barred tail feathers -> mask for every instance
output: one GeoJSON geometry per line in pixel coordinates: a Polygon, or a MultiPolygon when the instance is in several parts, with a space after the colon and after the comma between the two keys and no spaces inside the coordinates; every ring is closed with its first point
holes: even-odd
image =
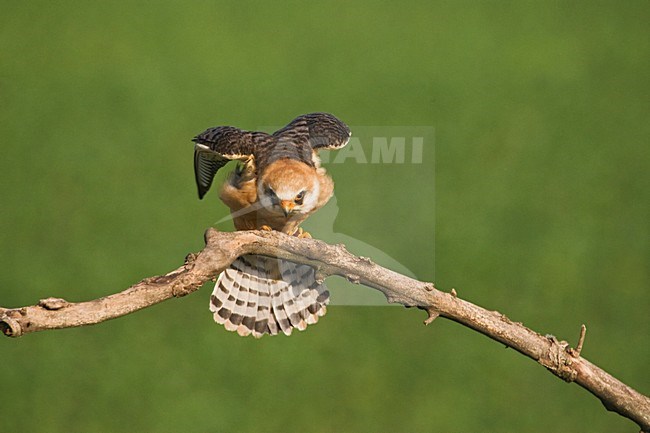
{"type": "Polygon", "coordinates": [[[239,258],[219,276],[210,300],[210,309],[213,313],[216,322],[224,325],[227,330],[234,331],[243,336],[252,335],[258,339],[265,334],[275,335],[281,332],[290,336],[294,328],[304,330],[310,324],[316,323],[326,312],[326,306],[329,302],[329,293],[325,285],[316,281],[314,269],[309,266],[257,255],[247,255],[239,258]]]}

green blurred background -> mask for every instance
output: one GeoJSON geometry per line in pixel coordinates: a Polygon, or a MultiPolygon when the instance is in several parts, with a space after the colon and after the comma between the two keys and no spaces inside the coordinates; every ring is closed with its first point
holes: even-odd
{"type": "MultiPolygon", "coordinates": [[[[199,202],[194,186],[190,137],[208,127],[223,124],[252,129],[262,125],[281,125],[307,111],[331,111],[352,126],[434,127],[435,139],[427,139],[422,164],[329,164],[328,169],[335,179],[338,214],[332,227],[309,226],[314,236],[334,231],[369,245],[410,269],[415,275],[489,309],[496,309],[540,332],[576,343],[580,324],[589,326],[583,355],[641,392],[650,393],[650,242],[649,3],[645,1],[607,2],[282,2],[37,2],[4,2],[0,23],[0,306],[25,306],[50,295],[78,302],[114,293],[148,276],[165,273],[179,266],[187,252],[201,250],[203,231],[227,213],[214,192],[199,202]]],[[[195,293],[98,326],[0,339],[1,430],[34,432],[399,431],[636,432],[636,425],[606,410],[586,390],[560,381],[532,361],[464,327],[442,319],[423,327],[424,312],[396,307],[333,306],[319,324],[289,338],[243,339],[214,324],[207,308],[210,286],[195,293]]],[[[330,277],[328,285],[338,288],[342,280],[330,277]]]]}

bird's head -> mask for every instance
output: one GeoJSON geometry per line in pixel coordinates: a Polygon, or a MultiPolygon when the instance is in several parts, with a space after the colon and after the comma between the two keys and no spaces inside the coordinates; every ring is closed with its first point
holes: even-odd
{"type": "Polygon", "coordinates": [[[283,214],[287,218],[293,215],[307,213],[314,209],[318,201],[320,187],[315,169],[299,161],[288,159],[281,159],[270,164],[264,171],[258,184],[258,195],[261,205],[273,213],[283,214]]]}

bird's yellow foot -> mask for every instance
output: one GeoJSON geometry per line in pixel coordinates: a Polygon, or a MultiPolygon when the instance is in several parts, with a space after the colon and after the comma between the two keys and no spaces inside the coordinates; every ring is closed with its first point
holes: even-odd
{"type": "Polygon", "coordinates": [[[260,230],[267,231],[271,231],[273,230],[270,226],[266,225],[262,225],[260,228],[260,230]]]}
{"type": "Polygon", "coordinates": [[[310,233],[304,230],[300,227],[294,232],[294,236],[295,236],[299,238],[304,238],[311,239],[312,237],[310,233]]]}

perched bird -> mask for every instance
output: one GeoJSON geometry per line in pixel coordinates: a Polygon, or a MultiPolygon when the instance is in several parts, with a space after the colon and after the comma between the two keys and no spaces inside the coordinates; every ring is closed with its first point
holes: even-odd
{"type": "MultiPolygon", "coordinates": [[[[221,187],[220,198],[230,208],[236,230],[274,230],[301,237],[311,237],[298,226],[310,215],[326,204],[333,194],[333,181],[321,166],[317,151],[325,149],[340,149],[348,143],[351,132],[347,126],[333,115],[325,113],[313,113],[297,117],[286,126],[272,134],[242,130],[229,126],[221,126],[208,129],[195,137],[194,170],[200,200],[208,192],[217,171],[231,160],[242,161],[221,187]]],[[[275,335],[281,332],[289,336],[294,328],[302,330],[325,314],[330,295],[323,283],[317,281],[314,268],[283,260],[255,255],[246,255],[239,258],[219,276],[210,300],[210,308],[216,322],[243,336],[252,335],[258,338],[266,334],[275,335]]]]}

